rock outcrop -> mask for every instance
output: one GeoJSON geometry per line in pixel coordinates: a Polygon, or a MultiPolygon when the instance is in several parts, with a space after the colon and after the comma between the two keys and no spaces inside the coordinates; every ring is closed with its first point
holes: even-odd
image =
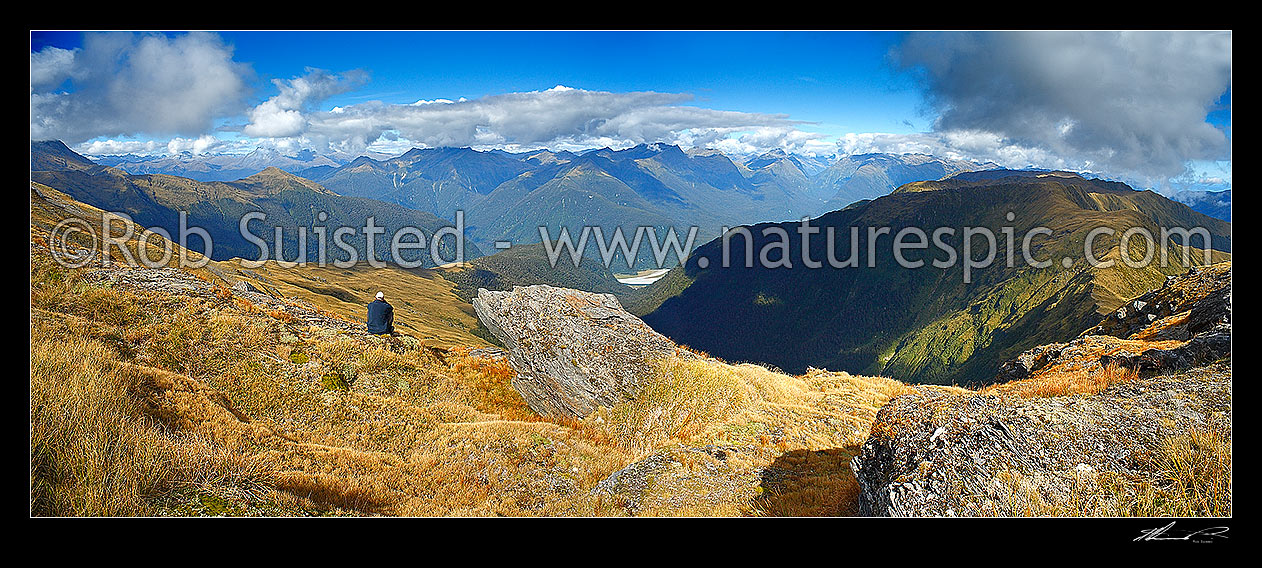
{"type": "MultiPolygon", "coordinates": [[[[209,298],[215,296],[215,285],[195,276],[191,272],[174,268],[127,268],[121,267],[94,269],[86,273],[85,279],[90,282],[105,282],[130,288],[149,291],[209,298]]],[[[358,322],[352,322],[332,317],[299,300],[274,297],[243,281],[238,281],[229,290],[234,295],[264,309],[288,314],[294,321],[333,332],[376,340],[380,339],[367,333],[365,324],[358,322]]]]}
{"type": "Polygon", "coordinates": [[[646,509],[697,512],[712,511],[727,505],[749,501],[759,494],[760,475],[766,467],[751,467],[751,458],[756,458],[751,450],[730,447],[707,446],[665,448],[610,475],[592,490],[593,495],[611,499],[631,517],[646,509]]]}
{"type": "Polygon", "coordinates": [[[878,413],[870,437],[851,465],[860,486],[860,514],[876,516],[1018,516],[1028,513],[1013,496],[1032,491],[1048,506],[1070,506],[1075,490],[1101,472],[1114,472],[1130,478],[1160,482],[1147,457],[1160,452],[1163,441],[1194,429],[1230,430],[1231,392],[1230,366],[1221,363],[1175,375],[1155,377],[1111,386],[1098,394],[1017,400],[989,394],[958,395],[928,389],[895,398],[878,413]]]}
{"type": "Polygon", "coordinates": [[[1168,278],[1163,286],[1132,300],[1072,341],[1038,346],[999,366],[994,382],[1001,383],[1027,379],[1051,369],[1093,372],[1113,364],[1123,368],[1133,369],[1144,375],[1173,372],[1207,364],[1231,355],[1231,262],[1225,262],[1168,278]]]}
{"type": "Polygon", "coordinates": [[[1106,335],[1121,338],[1142,336],[1150,340],[1187,340],[1196,335],[1211,330],[1220,324],[1230,325],[1231,297],[1231,262],[1225,262],[1207,267],[1194,267],[1182,275],[1168,277],[1162,286],[1132,300],[1108,316],[1096,326],[1084,332],[1081,336],[1106,335]]]}
{"type": "Polygon", "coordinates": [[[624,310],[614,296],[541,285],[514,288],[511,292],[480,290],[472,303],[480,320],[506,348],[510,365],[518,373],[511,383],[535,412],[552,417],[583,418],[601,406],[611,406],[634,397],[643,380],[653,374],[659,362],[672,356],[694,357],[624,310]]]}
{"type": "Polygon", "coordinates": [[[1029,495],[1054,510],[1072,510],[1074,496],[1095,476],[1108,472],[1133,480],[1163,483],[1151,462],[1168,440],[1195,430],[1230,434],[1231,390],[1231,271],[1229,262],[1199,269],[1167,280],[1163,286],[1135,299],[1075,340],[1033,348],[1001,366],[995,382],[1036,386],[1054,385],[1068,377],[1107,380],[1117,367],[1125,377],[1093,394],[1024,398],[1004,384],[982,393],[959,394],[924,388],[896,398],[878,412],[868,439],[850,464],[860,485],[860,514],[890,516],[1008,516],[1028,514],[1029,495]]]}

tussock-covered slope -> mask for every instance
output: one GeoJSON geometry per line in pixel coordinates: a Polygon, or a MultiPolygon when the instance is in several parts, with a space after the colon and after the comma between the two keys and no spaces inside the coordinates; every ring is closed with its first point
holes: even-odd
{"type": "MultiPolygon", "coordinates": [[[[202,269],[126,268],[118,257],[76,269],[60,266],[50,257],[51,229],[62,218],[99,219],[100,211],[47,187],[31,193],[31,341],[31,506],[33,515],[508,515],[512,516],[838,514],[854,512],[858,487],[843,460],[862,440],[878,408],[906,387],[896,380],[821,371],[797,378],[752,365],[733,365],[711,360],[664,360],[646,377],[636,398],[601,410],[583,420],[547,419],[532,411],[511,385],[515,372],[501,359],[410,334],[395,338],[367,336],[360,321],[342,317],[337,304],[317,298],[355,297],[363,275],[266,267],[250,277],[214,263],[202,269]],[[635,465],[646,459],[670,471],[635,465]],[[651,488],[636,471],[653,474],[651,488]]],[[[423,294],[393,298],[429,312],[423,294]]]]}

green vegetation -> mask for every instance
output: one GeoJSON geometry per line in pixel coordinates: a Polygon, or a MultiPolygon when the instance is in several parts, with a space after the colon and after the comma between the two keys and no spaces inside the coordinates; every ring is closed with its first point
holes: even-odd
{"type": "MultiPolygon", "coordinates": [[[[1117,235],[1096,238],[1092,248],[1100,259],[1117,261],[1111,269],[1088,268],[1082,254],[1086,234],[1095,227],[1113,227],[1118,234],[1135,225],[1160,235],[1159,227],[1205,227],[1213,237],[1212,263],[1229,258],[1230,224],[1203,216],[1151,192],[1137,192],[1117,183],[1084,180],[1075,176],[968,181],[951,180],[911,184],[888,196],[825,215],[811,222],[821,231],[811,239],[810,257],[826,264],[817,270],[800,267],[802,243],[795,223],[754,225],[754,253],[779,237],[761,235],[763,228],[780,226],[790,237],[788,256],[798,267],[769,269],[744,266],[746,238],[731,238],[731,268],[721,267],[722,241],[716,240],[699,247],[681,273],[636,292],[653,301],[633,304],[640,308],[661,302],[644,320],[673,340],[729,360],[765,362],[798,373],[812,366],[894,376],[918,383],[981,384],[991,381],[996,365],[1035,345],[1070,339],[1130,298],[1160,284],[1167,275],[1182,273],[1180,250],[1170,245],[1170,267],[1130,268],[1121,261],[1117,235]],[[902,269],[892,256],[892,236],[905,227],[918,227],[928,232],[939,226],[956,229],[945,241],[961,252],[963,227],[989,227],[999,238],[997,263],[972,272],[972,282],[965,284],[961,264],[945,271],[928,264],[946,255],[938,248],[904,250],[906,260],[926,262],[922,269],[902,269]],[[1048,227],[1053,234],[1033,239],[1033,258],[1056,260],[1048,269],[1029,268],[1021,259],[1021,236],[1035,227],[1048,227]],[[835,268],[828,265],[827,230],[835,231],[835,257],[843,261],[851,252],[850,227],[858,227],[859,267],[835,268]],[[1017,235],[1015,267],[1006,267],[1003,258],[1005,225],[1017,235]],[[867,227],[890,227],[890,234],[877,237],[875,267],[869,267],[867,227]],[[1077,261],[1065,269],[1058,260],[1069,256],[1077,261]],[[695,259],[706,257],[711,264],[700,269],[695,259]]],[[[1136,239],[1131,255],[1135,260],[1147,253],[1136,239]]],[[[1193,252],[1191,263],[1203,264],[1200,252],[1193,252]]]]}

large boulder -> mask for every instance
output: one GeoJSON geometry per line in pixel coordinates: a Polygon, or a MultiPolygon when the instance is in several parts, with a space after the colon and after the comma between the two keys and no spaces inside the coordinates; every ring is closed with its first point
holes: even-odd
{"type": "Polygon", "coordinates": [[[506,348],[510,365],[517,373],[511,384],[535,412],[552,417],[583,418],[601,406],[611,406],[634,397],[645,379],[653,374],[660,362],[672,356],[693,357],[624,309],[614,296],[541,285],[514,288],[511,292],[480,289],[472,304],[481,322],[506,348]]]}
{"type": "Polygon", "coordinates": [[[1095,476],[1110,472],[1131,479],[1163,482],[1149,457],[1160,453],[1166,440],[1197,429],[1230,433],[1231,375],[1229,363],[1218,363],[1181,373],[1116,384],[1095,395],[1021,399],[989,394],[954,394],[923,388],[914,393],[897,397],[879,411],[867,441],[850,464],[860,486],[860,514],[872,516],[1018,516],[1026,514],[1029,496],[1035,496],[1048,507],[1073,508],[1074,499],[1095,476]]]}

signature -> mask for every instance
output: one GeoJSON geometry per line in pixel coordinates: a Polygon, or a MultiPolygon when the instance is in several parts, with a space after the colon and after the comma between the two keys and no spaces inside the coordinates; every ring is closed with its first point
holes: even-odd
{"type": "Polygon", "coordinates": [[[1177,521],[1173,521],[1165,526],[1141,531],[1141,535],[1135,538],[1134,541],[1182,541],[1205,542],[1218,538],[1226,538],[1229,527],[1223,526],[1210,527],[1194,531],[1171,531],[1177,521]]]}

